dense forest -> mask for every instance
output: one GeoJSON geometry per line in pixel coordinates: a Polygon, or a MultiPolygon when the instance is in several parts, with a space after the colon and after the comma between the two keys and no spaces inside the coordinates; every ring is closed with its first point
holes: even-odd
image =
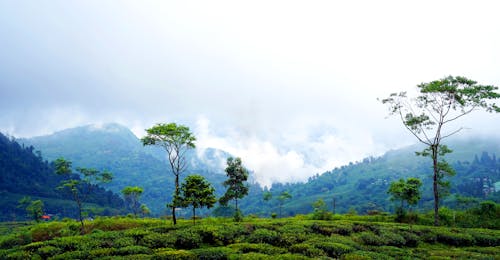
{"type": "MultiPolygon", "coordinates": [[[[63,217],[74,217],[76,213],[74,202],[70,200],[70,194],[56,189],[66,178],[55,174],[53,164],[42,158],[41,153],[32,146],[24,146],[20,144],[14,139],[6,136],[0,133],[0,207],[1,211],[0,220],[4,221],[7,220],[26,219],[26,213],[24,209],[18,207],[19,202],[23,197],[28,196],[35,200],[39,199],[43,201],[45,205],[45,213],[63,217]]],[[[90,195],[87,201],[94,212],[100,215],[114,215],[123,213],[124,201],[117,195],[101,187],[91,184],[94,186],[90,195]]],[[[78,180],[78,176],[72,176],[78,180]]],[[[87,187],[79,187],[84,189],[87,187]]]]}

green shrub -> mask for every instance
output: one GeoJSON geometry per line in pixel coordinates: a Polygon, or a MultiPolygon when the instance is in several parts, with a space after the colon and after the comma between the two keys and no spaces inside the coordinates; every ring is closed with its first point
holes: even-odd
{"type": "Polygon", "coordinates": [[[221,227],[216,234],[216,240],[222,242],[223,245],[226,245],[234,243],[238,240],[240,236],[249,234],[248,230],[244,227],[240,225],[230,224],[232,225],[225,225],[221,226],[221,227]]]}
{"type": "Polygon", "coordinates": [[[351,234],[352,230],[352,226],[348,225],[343,226],[341,225],[324,225],[315,223],[310,226],[311,231],[317,234],[326,235],[324,236],[329,236],[333,234],[345,235],[346,236],[351,234]]]}
{"type": "Polygon", "coordinates": [[[405,231],[400,231],[399,233],[404,239],[406,241],[404,245],[408,247],[417,247],[419,242],[419,237],[415,234],[411,232],[405,231]]]}
{"type": "MultiPolygon", "coordinates": [[[[96,232],[89,235],[87,237],[93,240],[98,241],[99,246],[97,247],[106,248],[110,248],[114,247],[118,239],[119,242],[119,239],[123,238],[123,234],[121,232],[115,231],[109,231],[107,232],[96,232]]],[[[130,240],[130,238],[127,239],[130,240]]]]}
{"type": "Polygon", "coordinates": [[[360,239],[363,244],[367,245],[380,246],[386,244],[386,241],[385,241],[380,237],[376,235],[371,232],[365,231],[367,232],[362,232],[358,234],[358,238],[360,239]]]}
{"type": "Polygon", "coordinates": [[[147,254],[151,254],[152,252],[152,250],[146,247],[142,246],[137,246],[133,245],[135,246],[128,246],[121,248],[117,249],[116,252],[117,255],[128,255],[147,254]]]}
{"type": "Polygon", "coordinates": [[[305,260],[310,258],[301,255],[295,254],[286,253],[286,254],[277,255],[275,256],[269,257],[266,259],[270,259],[275,260],[275,259],[280,260],[305,260]]]}
{"type": "Polygon", "coordinates": [[[147,235],[151,234],[151,232],[147,230],[145,230],[141,228],[133,228],[135,229],[126,230],[124,233],[125,236],[132,237],[134,240],[136,245],[137,244],[142,240],[143,236],[144,237],[147,235]]]}
{"type": "Polygon", "coordinates": [[[191,231],[193,230],[186,229],[188,230],[177,230],[175,233],[176,240],[175,243],[175,247],[179,249],[189,249],[198,248],[201,244],[202,240],[200,235],[198,233],[191,231]]]}
{"type": "Polygon", "coordinates": [[[357,233],[360,232],[371,231],[377,234],[380,230],[380,227],[376,225],[369,223],[354,223],[352,226],[352,231],[357,233]]]}
{"type": "Polygon", "coordinates": [[[23,251],[15,251],[10,253],[4,258],[7,260],[18,260],[33,259],[33,255],[30,254],[30,253],[23,251]]]}
{"type": "Polygon", "coordinates": [[[70,251],[74,251],[78,249],[78,247],[83,240],[83,237],[77,236],[75,237],[63,237],[48,241],[48,244],[59,248],[63,251],[65,252],[70,251]]]}
{"type": "Polygon", "coordinates": [[[136,219],[122,218],[97,218],[97,219],[91,222],[86,224],[86,229],[89,230],[97,229],[105,231],[115,231],[133,229],[131,228],[139,227],[141,224],[140,220],[136,219]]]}
{"type": "Polygon", "coordinates": [[[302,243],[300,244],[296,244],[291,246],[289,249],[290,252],[293,253],[301,254],[309,257],[313,257],[326,256],[326,253],[322,250],[311,245],[307,243],[302,243]]]}
{"type": "Polygon", "coordinates": [[[441,230],[437,235],[437,242],[438,242],[449,245],[456,246],[470,246],[474,244],[474,238],[469,234],[451,232],[446,230],[441,230]]]}
{"type": "Polygon", "coordinates": [[[46,245],[46,242],[32,242],[32,243],[22,246],[21,249],[30,252],[35,252],[37,249],[46,245]]]}
{"type": "Polygon", "coordinates": [[[380,236],[382,241],[384,241],[384,245],[394,246],[399,247],[403,246],[406,244],[406,240],[400,235],[387,230],[382,230],[384,231],[380,231],[380,236]]]}
{"type": "Polygon", "coordinates": [[[152,259],[157,260],[171,260],[169,259],[176,260],[195,260],[197,259],[196,255],[192,252],[184,250],[163,250],[158,252],[157,252],[153,255],[152,259]]]}
{"type": "Polygon", "coordinates": [[[95,248],[99,248],[99,241],[86,236],[74,236],[72,237],[64,237],[58,238],[48,241],[47,240],[47,245],[49,245],[60,248],[63,252],[76,250],[85,251],[95,248]]]}
{"type": "Polygon", "coordinates": [[[270,230],[266,229],[257,229],[248,237],[248,241],[254,243],[265,243],[273,245],[279,245],[280,243],[280,238],[279,234],[275,231],[270,230]]]}
{"type": "Polygon", "coordinates": [[[204,260],[208,260],[215,259],[213,260],[219,259],[223,260],[224,259],[229,259],[229,255],[230,255],[235,252],[231,249],[226,247],[214,247],[210,248],[203,248],[191,250],[191,252],[192,252],[196,255],[197,259],[204,260]]]}
{"type": "Polygon", "coordinates": [[[500,246],[500,236],[492,234],[487,234],[483,232],[472,232],[471,234],[473,237],[475,241],[475,245],[480,246],[490,247],[491,246],[500,246]]]}
{"type": "Polygon", "coordinates": [[[273,255],[285,253],[287,252],[287,250],[282,248],[271,246],[273,245],[265,244],[261,244],[241,243],[236,243],[238,244],[234,244],[227,246],[230,248],[236,251],[243,253],[248,253],[252,252],[261,253],[269,255],[273,255]]]}
{"type": "Polygon", "coordinates": [[[338,243],[326,242],[321,242],[323,243],[318,243],[314,244],[315,247],[320,249],[324,251],[327,255],[331,257],[338,258],[343,255],[347,253],[352,252],[354,249],[350,246],[338,243]]]}
{"type": "Polygon", "coordinates": [[[154,233],[169,233],[169,232],[177,229],[177,227],[175,226],[168,226],[164,225],[160,226],[155,226],[147,229],[154,233]]]}
{"type": "Polygon", "coordinates": [[[89,257],[89,252],[85,251],[70,251],[57,255],[56,255],[50,258],[52,260],[60,260],[79,259],[88,259],[89,257]]]}
{"type": "Polygon", "coordinates": [[[56,222],[42,223],[35,225],[31,228],[31,234],[34,241],[44,241],[63,236],[63,234],[67,236],[70,235],[74,235],[79,234],[67,228],[72,225],[77,225],[77,223],[73,221],[70,222],[56,222]]]}
{"type": "Polygon", "coordinates": [[[26,245],[32,242],[32,238],[30,233],[28,232],[20,232],[18,233],[14,233],[7,236],[4,236],[0,238],[0,248],[3,249],[7,249],[12,248],[18,246],[26,245]]]}
{"type": "Polygon", "coordinates": [[[231,255],[230,259],[241,260],[257,260],[272,259],[276,259],[275,256],[269,256],[265,254],[253,252],[244,254],[236,255],[231,255]]]}
{"type": "Polygon", "coordinates": [[[89,254],[90,258],[94,259],[95,258],[100,258],[106,256],[111,256],[115,254],[117,249],[113,248],[98,248],[90,250],[89,249],[89,254]]]}
{"type": "Polygon", "coordinates": [[[279,245],[277,246],[284,247],[288,247],[294,244],[296,244],[301,243],[308,239],[308,235],[307,234],[309,233],[307,229],[304,225],[284,225],[286,226],[279,227],[276,231],[280,234],[280,238],[279,245]]]}
{"type": "Polygon", "coordinates": [[[42,257],[44,259],[46,259],[53,256],[61,253],[61,249],[58,248],[53,246],[45,246],[43,247],[39,247],[41,248],[37,249],[36,253],[42,257]]]}
{"type": "Polygon", "coordinates": [[[148,247],[153,249],[169,247],[173,247],[175,246],[176,238],[170,234],[166,234],[152,233],[142,238],[141,242],[140,240],[140,245],[148,247]]]}
{"type": "Polygon", "coordinates": [[[131,246],[135,245],[135,241],[132,237],[128,237],[122,236],[120,237],[119,237],[113,241],[113,247],[115,248],[119,248],[131,246]]]}

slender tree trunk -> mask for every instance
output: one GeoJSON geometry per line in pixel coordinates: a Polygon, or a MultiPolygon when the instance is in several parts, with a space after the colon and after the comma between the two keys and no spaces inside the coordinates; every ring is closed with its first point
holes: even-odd
{"type": "Polygon", "coordinates": [[[175,181],[175,192],[172,205],[172,212],[173,224],[175,225],[177,224],[175,212],[175,209],[177,205],[177,198],[179,194],[179,176],[180,175],[176,174],[175,181]]]}
{"type": "Polygon", "coordinates": [[[79,210],[79,219],[81,226],[80,232],[82,236],[83,234],[84,236],[84,226],[82,210],[82,205],[81,201],[78,200],[77,203],[79,210]]]}
{"type": "Polygon", "coordinates": [[[196,217],[195,210],[196,209],[193,205],[193,225],[195,225],[195,221],[196,217]]]}
{"type": "Polygon", "coordinates": [[[434,224],[435,226],[439,226],[439,201],[438,180],[438,176],[439,172],[438,163],[438,146],[436,145],[432,145],[434,146],[431,146],[432,153],[433,167],[433,184],[434,204],[434,224]]]}
{"type": "Polygon", "coordinates": [[[282,204],[280,201],[279,206],[279,218],[281,218],[282,212],[282,204]]]}

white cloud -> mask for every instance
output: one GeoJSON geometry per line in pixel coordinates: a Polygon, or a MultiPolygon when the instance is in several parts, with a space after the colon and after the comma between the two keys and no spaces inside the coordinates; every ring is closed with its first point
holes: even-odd
{"type": "MultiPolygon", "coordinates": [[[[37,135],[85,124],[115,122],[127,125],[137,136],[142,136],[145,129],[157,123],[173,121],[198,128],[199,146],[220,148],[242,157],[264,182],[274,179],[285,180],[302,180],[316,172],[414,141],[396,119],[384,119],[388,111],[375,99],[397,91],[408,90],[418,84],[450,75],[464,75],[485,84],[500,85],[500,21],[498,1],[382,1],[194,1],[109,1],[105,3],[66,1],[34,3],[29,8],[17,1],[0,1],[0,91],[0,130],[18,136],[37,135]]],[[[471,115],[463,124],[473,128],[474,133],[499,133],[498,124],[491,124],[498,116],[471,115]]]]}
{"type": "Polygon", "coordinates": [[[194,131],[197,138],[197,147],[200,154],[207,148],[217,148],[228,152],[234,156],[241,157],[246,167],[254,173],[255,180],[261,184],[269,186],[274,182],[295,182],[306,181],[308,177],[363,158],[370,155],[378,154],[382,151],[377,151],[370,134],[364,131],[352,129],[346,134],[345,129],[340,130],[340,136],[334,132],[317,133],[329,127],[315,128],[315,126],[301,128],[298,133],[292,128],[283,127],[281,138],[270,138],[270,135],[262,137],[252,134],[246,134],[238,129],[233,129],[226,132],[231,134],[218,135],[213,132],[209,120],[201,115],[197,122],[197,126],[194,131]]]}

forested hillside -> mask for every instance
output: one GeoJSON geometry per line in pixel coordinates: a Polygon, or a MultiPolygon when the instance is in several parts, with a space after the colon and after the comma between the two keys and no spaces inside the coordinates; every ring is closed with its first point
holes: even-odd
{"type": "MultiPolygon", "coordinates": [[[[376,158],[366,158],[359,162],[349,164],[315,176],[309,179],[307,183],[289,184],[274,184],[270,191],[276,195],[286,191],[292,194],[293,199],[286,201],[283,207],[286,215],[303,214],[312,210],[312,203],[319,199],[323,199],[331,211],[335,207],[336,212],[344,213],[350,210],[355,211],[360,214],[366,214],[370,211],[392,211],[394,203],[390,201],[387,192],[390,183],[401,178],[418,177],[423,181],[423,195],[417,207],[422,210],[429,210],[432,205],[431,163],[428,158],[417,157],[414,152],[422,149],[418,146],[387,152],[384,156],[376,158]]],[[[456,171],[456,176],[449,178],[451,182],[451,195],[445,198],[444,205],[450,207],[465,207],[456,196],[474,197],[478,201],[489,199],[497,202],[500,201],[498,187],[500,183],[500,159],[496,158],[500,151],[500,140],[493,139],[485,140],[477,139],[475,140],[454,140],[450,145],[455,151],[448,159],[456,171]]],[[[277,201],[272,202],[275,212],[277,209],[277,201]]],[[[258,203],[254,201],[252,206],[257,208],[258,203]]]]}
{"type": "MultiPolygon", "coordinates": [[[[125,186],[139,186],[145,189],[141,201],[149,207],[154,215],[164,214],[166,210],[166,203],[170,202],[174,188],[173,184],[174,178],[165,156],[165,151],[156,147],[144,147],[136,136],[126,127],[116,124],[106,124],[99,127],[91,125],[64,130],[50,135],[21,140],[27,145],[31,145],[42,151],[44,157],[53,160],[61,156],[73,162],[75,166],[83,166],[110,170],[115,176],[113,182],[104,186],[119,194],[125,186]]],[[[194,150],[188,153],[190,165],[188,171],[181,176],[182,178],[190,174],[201,174],[214,185],[218,197],[223,193],[222,183],[225,177],[223,166],[228,154],[222,151],[213,149],[208,149],[198,156],[194,150]]]]}
{"type": "MultiPolygon", "coordinates": [[[[335,205],[336,212],[344,213],[351,209],[365,215],[369,211],[392,211],[394,203],[390,201],[387,192],[390,182],[401,178],[418,177],[424,182],[422,199],[418,205],[419,209],[426,210],[431,207],[432,197],[430,184],[431,166],[429,159],[415,156],[415,152],[423,149],[417,145],[388,152],[384,156],[366,158],[312,177],[305,183],[286,184],[276,183],[269,189],[274,198],[268,201],[263,200],[264,189],[256,183],[250,182],[250,193],[239,203],[245,215],[250,213],[267,216],[279,210],[277,196],[287,190],[293,197],[283,202],[283,216],[308,213],[312,211],[312,203],[319,199],[323,199],[331,211],[335,205]]],[[[115,179],[108,187],[117,192],[129,185],[137,185],[145,188],[141,201],[151,208],[156,215],[164,213],[173,193],[173,178],[162,150],[143,147],[138,138],[129,129],[116,124],[108,124],[99,128],[90,126],[65,130],[52,135],[23,140],[27,144],[32,145],[41,150],[44,156],[51,159],[63,156],[72,161],[77,165],[108,169],[114,173],[115,179]]],[[[451,207],[463,207],[455,198],[455,194],[475,197],[479,200],[492,199],[498,202],[498,188],[500,165],[496,155],[500,154],[500,139],[478,139],[452,140],[448,145],[455,151],[446,158],[458,172],[455,177],[450,178],[452,195],[445,199],[445,205],[451,207]]],[[[225,188],[220,184],[225,180],[224,169],[224,162],[229,155],[219,150],[209,149],[198,155],[195,150],[189,153],[190,168],[183,176],[195,173],[203,175],[215,187],[217,196],[221,196],[225,188]]],[[[211,213],[218,215],[231,214],[229,209],[217,206],[211,211],[202,211],[202,216],[211,213]]],[[[190,216],[187,210],[183,216],[190,216]]]]}
{"type": "MultiPolygon", "coordinates": [[[[26,219],[26,212],[23,208],[18,208],[18,203],[23,197],[28,196],[35,200],[41,199],[45,206],[45,213],[62,216],[68,216],[73,217],[76,213],[74,202],[70,200],[70,194],[64,192],[56,189],[64,178],[55,174],[53,165],[43,158],[40,152],[32,146],[24,146],[0,133],[0,213],[0,220],[26,219]]],[[[93,191],[88,200],[95,212],[104,215],[110,215],[122,213],[124,204],[122,199],[117,195],[98,186],[94,186],[93,191]]]]}

